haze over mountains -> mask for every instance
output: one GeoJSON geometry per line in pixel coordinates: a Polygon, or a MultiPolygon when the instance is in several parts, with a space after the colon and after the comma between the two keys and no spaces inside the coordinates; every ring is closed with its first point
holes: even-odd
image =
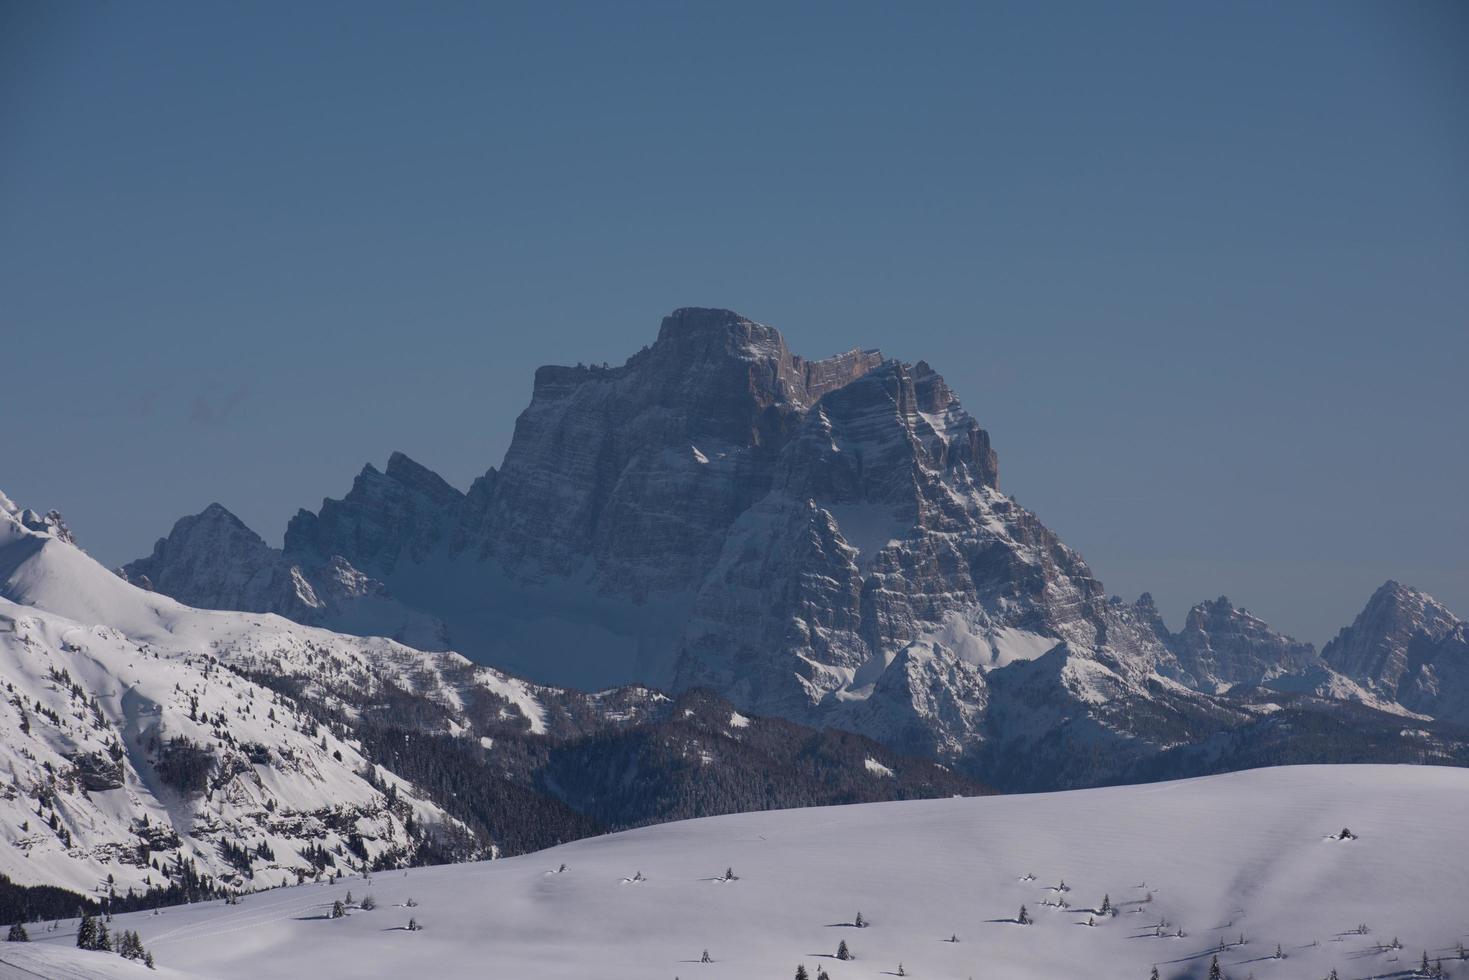
{"type": "Polygon", "coordinates": [[[790,354],[778,331],[723,310],[683,309],[665,319],[655,342],[619,367],[542,367],[504,463],[462,492],[399,452],[361,472],[343,498],[297,514],[276,550],[218,503],[179,521],[151,554],[111,573],[89,557],[59,513],[26,510],[0,495],[0,738],[8,780],[0,794],[0,910],[12,918],[69,917],[82,902],[144,908],[404,866],[522,853],[611,830],[741,811],[1143,782],[1291,763],[1358,762],[1469,766],[1469,657],[1465,623],[1429,595],[1390,581],[1320,654],[1221,597],[1198,604],[1174,633],[1146,594],[1131,603],[1109,596],[1081,558],[1003,491],[991,439],[934,369],[859,349],[818,362],[790,354]]]}
{"type": "Polygon", "coordinates": [[[149,557],[123,566],[125,578],[197,605],[273,612],[346,632],[387,634],[421,647],[446,648],[538,681],[585,689],[636,682],[673,691],[707,687],[746,711],[859,732],[909,753],[932,756],[1009,788],[1075,785],[1246,763],[1301,711],[1341,727],[1345,743],[1359,743],[1407,718],[1467,724],[1463,623],[1426,594],[1389,582],[1322,656],[1221,598],[1195,606],[1179,633],[1169,631],[1146,594],[1133,604],[1109,597],[1080,556],[1000,490],[998,461],[988,435],[930,365],[895,362],[861,348],[820,362],[792,355],[778,331],[725,310],[680,309],[664,319],[655,342],[619,366],[542,367],[506,458],[462,493],[398,452],[382,471],[367,465],[344,497],[296,515],[275,551],[218,505],[180,521],[149,557]],[[1189,758],[1189,744],[1229,732],[1234,749],[1208,763],[1189,758]],[[1349,711],[1374,720],[1346,724],[1349,711]]]}

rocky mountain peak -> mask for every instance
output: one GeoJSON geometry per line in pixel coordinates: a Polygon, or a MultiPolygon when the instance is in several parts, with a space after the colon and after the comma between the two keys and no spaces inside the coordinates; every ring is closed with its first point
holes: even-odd
{"type": "Polygon", "coordinates": [[[1305,669],[1317,660],[1313,646],[1272,630],[1266,623],[1242,608],[1236,606],[1225,596],[1197,604],[1188,612],[1183,630],[1168,639],[1169,646],[1178,659],[1181,679],[1193,686],[1206,690],[1225,690],[1237,684],[1257,684],[1283,674],[1305,669]]]}
{"type": "Polygon", "coordinates": [[[1322,651],[1322,657],[1334,670],[1415,710],[1433,705],[1440,715],[1449,710],[1439,705],[1447,689],[1457,685],[1446,682],[1446,675],[1463,676],[1464,717],[1469,718],[1469,656],[1464,653],[1465,623],[1431,595],[1391,579],[1376,590],[1351,626],[1344,628],[1322,651]]]}

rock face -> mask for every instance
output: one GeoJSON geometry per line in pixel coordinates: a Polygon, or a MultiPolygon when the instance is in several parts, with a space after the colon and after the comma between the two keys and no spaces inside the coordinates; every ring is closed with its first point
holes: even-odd
{"type": "Polygon", "coordinates": [[[427,651],[447,648],[445,627],[431,616],[403,606],[390,596],[382,583],[365,575],[339,554],[322,557],[311,552],[296,560],[269,545],[220,504],[214,503],[198,514],[179,519],[168,536],[158,541],[151,556],[124,565],[117,573],[126,580],[198,608],[275,613],[309,625],[330,625],[356,633],[388,636],[427,651]]]}
{"type": "Polygon", "coordinates": [[[1390,580],[1373,593],[1362,613],[1322,650],[1322,659],[1334,670],[1411,711],[1469,725],[1469,644],[1466,640],[1466,624],[1430,595],[1390,580]]]}
{"type": "Polygon", "coordinates": [[[280,554],[221,505],[215,502],[200,513],[179,519],[167,537],[156,542],[152,555],[125,565],[119,572],[127,580],[147,589],[162,592],[188,605],[203,608],[278,613],[294,620],[309,621],[324,605],[300,574],[281,558],[280,554]]]}
{"type": "Polygon", "coordinates": [[[1237,684],[1260,684],[1283,675],[1303,671],[1315,666],[1318,660],[1314,647],[1279,633],[1244,609],[1236,607],[1224,596],[1215,600],[1199,603],[1190,610],[1183,630],[1169,637],[1169,645],[1179,661],[1179,679],[1200,690],[1223,691],[1237,684]]]}
{"type": "MultiPolygon", "coordinates": [[[[677,691],[710,687],[742,710],[857,731],[900,749],[956,762],[1009,787],[1075,785],[1112,776],[1195,733],[1219,731],[1258,716],[1212,694],[1323,668],[1312,651],[1223,600],[1196,606],[1181,634],[1170,634],[1147,595],[1131,606],[1109,597],[1081,558],[1001,490],[990,437],[928,363],[906,364],[860,348],[817,362],[791,354],[778,331],[725,310],[681,309],[664,319],[655,342],[616,367],[542,367],[503,462],[462,493],[397,452],[382,473],[367,466],[345,497],[292,520],[283,552],[262,560],[259,547],[172,547],[125,570],[158,583],[170,564],[180,572],[159,589],[225,603],[223,584],[266,574],[271,609],[348,632],[371,631],[323,598],[323,567],[445,625],[448,643],[476,659],[544,683],[592,689],[637,681],[677,691]],[[299,572],[326,610],[307,604],[280,566],[299,572]],[[233,571],[198,569],[195,562],[231,564],[233,571]]],[[[1329,690],[1363,688],[1332,674],[1329,690]]],[[[1424,679],[1442,685],[1443,667],[1424,679]]]]}

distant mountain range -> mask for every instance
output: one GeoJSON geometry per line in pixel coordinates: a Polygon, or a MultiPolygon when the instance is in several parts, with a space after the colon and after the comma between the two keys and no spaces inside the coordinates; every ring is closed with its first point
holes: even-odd
{"type": "Polygon", "coordinates": [[[360,869],[522,852],[605,830],[742,810],[1135,782],[1292,762],[1469,763],[1469,662],[1464,623],[1430,596],[1390,581],[1319,655],[1222,598],[1202,603],[1171,633],[1146,594],[1133,604],[1108,596],[1080,557],[1002,491],[990,438],[933,369],[858,349],[820,362],[793,356],[777,331],[724,310],[682,309],[665,319],[655,342],[618,367],[542,367],[504,462],[462,492],[399,452],[361,472],[344,498],[298,514],[275,550],[218,503],[179,521],[149,556],[109,573],[84,553],[60,514],[24,510],[0,496],[0,742],[9,780],[0,796],[0,913],[74,912],[77,894],[124,904],[177,900],[360,869]]]}
{"type": "Polygon", "coordinates": [[[423,652],[387,639],[341,635],[267,614],[196,609],[122,581],[78,549],[61,517],[21,510],[0,494],[0,763],[0,921],[73,915],[83,900],[123,908],[191,900],[351,871],[524,852],[616,828],[741,810],[982,793],[986,788],[931,761],[910,759],[860,736],[741,714],[715,696],[695,691],[675,699],[639,686],[588,694],[524,682],[449,652],[423,652]]]}
{"type": "MultiPolygon", "coordinates": [[[[907,753],[934,758],[1005,788],[1052,788],[1130,779],[1170,758],[1188,770],[1205,762],[1180,759],[1200,739],[1279,726],[1274,708],[1332,718],[1348,743],[1404,725],[1469,724],[1469,668],[1462,622],[1431,597],[1393,582],[1380,588],[1357,621],[1319,655],[1222,598],[1195,606],[1178,634],[1167,629],[1148,595],[1131,604],[1109,596],[1081,558],[1002,491],[990,437],[928,363],[909,365],[860,348],[819,362],[791,354],[778,331],[725,310],[680,309],[664,319],[655,342],[618,366],[542,367],[505,459],[462,493],[400,452],[381,471],[367,465],[346,495],[291,520],[282,550],[272,549],[218,504],[180,521],[150,556],[122,567],[122,577],[197,606],[271,612],[348,633],[388,635],[424,649],[446,649],[534,680],[586,690],[634,682],[673,692],[707,688],[744,711],[863,734],[907,753]]],[[[1228,753],[1216,765],[1245,761],[1228,753]]]]}

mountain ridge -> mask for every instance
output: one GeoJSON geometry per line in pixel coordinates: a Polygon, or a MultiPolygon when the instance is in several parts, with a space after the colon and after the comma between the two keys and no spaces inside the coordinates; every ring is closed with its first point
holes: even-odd
{"type": "MultiPolygon", "coordinates": [[[[1002,745],[1024,757],[1045,739],[1090,753],[1098,742],[1118,749],[1117,772],[1169,747],[1171,729],[1208,731],[1215,716],[1243,725],[1254,716],[1228,695],[1262,688],[1411,717],[1460,717],[1456,659],[1415,654],[1412,684],[1391,683],[1341,659],[1337,666],[1222,598],[1194,606],[1178,634],[1169,630],[1148,595],[1131,606],[1109,596],[1083,559],[999,488],[998,461],[989,436],[927,362],[906,364],[860,348],[817,362],[792,355],[779,331],[726,310],[681,308],[662,320],[656,340],[618,366],[542,367],[504,460],[461,493],[399,452],[382,471],[367,465],[344,497],[293,518],[281,559],[301,565],[337,560],[371,580],[397,606],[444,625],[447,643],[524,676],[584,689],[636,681],[676,691],[707,686],[747,711],[860,732],[899,749],[966,766],[985,777],[1016,767],[995,757],[1002,745]],[[1020,752],[1014,733],[1049,731],[1020,752]]],[[[328,612],[323,620],[350,632],[353,625],[328,612]]]]}

